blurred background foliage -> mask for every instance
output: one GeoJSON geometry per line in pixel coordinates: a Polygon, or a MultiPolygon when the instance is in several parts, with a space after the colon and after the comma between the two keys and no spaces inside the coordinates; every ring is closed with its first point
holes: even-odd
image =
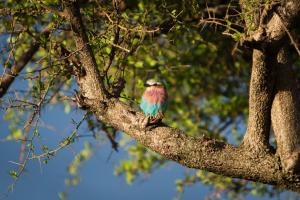
{"type": "MultiPolygon", "coordinates": [[[[244,19],[247,14],[241,12],[237,1],[216,0],[207,2],[203,1],[187,0],[179,1],[161,0],[114,0],[113,2],[105,0],[80,0],[79,2],[88,37],[101,73],[104,77],[107,90],[113,93],[113,85],[124,79],[126,83],[120,99],[137,109],[144,88],[143,83],[150,78],[158,78],[167,86],[169,97],[169,106],[164,122],[170,126],[182,129],[189,135],[197,137],[203,128],[208,136],[238,145],[245,131],[248,111],[248,86],[250,74],[251,52],[238,46],[238,40],[244,35],[244,19]]],[[[45,164],[63,148],[85,137],[92,137],[97,141],[105,139],[111,143],[113,152],[121,148],[128,152],[128,157],[123,159],[115,166],[115,175],[124,177],[129,185],[143,174],[149,174],[165,165],[168,161],[132,140],[126,135],[105,124],[98,122],[87,112],[80,122],[74,122],[75,127],[68,137],[62,138],[56,147],[49,147],[39,130],[40,124],[40,112],[46,107],[62,104],[66,113],[78,109],[72,98],[77,87],[69,69],[67,59],[62,53],[63,47],[76,56],[79,50],[75,47],[70,26],[67,21],[56,13],[64,9],[60,0],[7,0],[0,3],[0,47],[1,55],[0,60],[3,76],[31,47],[32,43],[39,42],[40,46],[23,71],[19,73],[18,79],[24,80],[24,85],[15,90],[9,90],[1,100],[1,108],[5,110],[4,119],[10,122],[10,133],[4,140],[14,140],[24,147],[20,157],[20,167],[11,170],[10,174],[15,179],[19,179],[28,161],[39,158],[45,164]],[[80,135],[77,131],[81,123],[86,123],[89,129],[85,135],[80,135]],[[45,29],[51,30],[49,35],[42,34],[45,29]]],[[[211,186],[216,194],[224,194],[233,199],[241,199],[248,194],[257,195],[274,195],[282,191],[273,187],[241,180],[224,177],[200,170],[193,170],[182,179],[176,180],[176,188],[179,193],[183,192],[185,187],[200,182],[211,186]]],[[[87,142],[83,150],[76,155],[68,168],[70,176],[65,179],[66,184],[72,186],[80,183],[79,169],[83,162],[87,162],[96,147],[87,142]]],[[[62,192],[59,197],[64,200],[67,195],[62,192]]]]}

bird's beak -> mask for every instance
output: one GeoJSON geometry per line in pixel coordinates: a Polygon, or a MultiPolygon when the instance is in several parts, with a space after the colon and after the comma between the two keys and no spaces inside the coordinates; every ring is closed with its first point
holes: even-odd
{"type": "Polygon", "coordinates": [[[144,83],[145,88],[146,87],[149,87],[150,85],[146,83],[144,83]]]}

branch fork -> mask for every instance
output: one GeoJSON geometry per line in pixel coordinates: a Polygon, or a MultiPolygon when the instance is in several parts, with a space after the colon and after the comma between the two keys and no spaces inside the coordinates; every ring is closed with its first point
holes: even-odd
{"type": "MultiPolygon", "coordinates": [[[[253,63],[250,87],[250,94],[249,105],[250,109],[249,118],[249,124],[243,145],[240,147],[236,147],[217,140],[200,137],[198,138],[186,136],[181,130],[165,126],[159,126],[149,130],[145,130],[138,129],[134,122],[144,118],[144,115],[118,100],[109,96],[104,87],[103,78],[100,74],[87,38],[78,5],[72,1],[68,0],[64,0],[64,5],[74,33],[73,35],[77,48],[81,49],[80,54],[80,59],[86,72],[85,76],[77,80],[85,102],[98,120],[109,124],[115,128],[125,132],[145,146],[160,154],[166,158],[177,162],[188,167],[207,170],[219,174],[236,178],[241,178],[279,186],[300,192],[300,185],[298,179],[287,179],[289,176],[279,167],[282,166],[277,157],[269,146],[269,135],[271,124],[271,114],[272,104],[281,89],[278,85],[274,76],[274,67],[277,67],[278,59],[277,54],[271,53],[265,55],[266,51],[255,49],[253,53],[253,63]],[[253,148],[255,152],[262,150],[260,154],[253,154],[253,148]]],[[[268,23],[266,30],[267,34],[272,27],[270,23],[275,23],[272,17],[268,23]]],[[[260,41],[261,35],[264,35],[264,30],[260,30],[257,36],[253,38],[260,41]]],[[[279,111],[284,114],[284,109],[279,111]]]]}

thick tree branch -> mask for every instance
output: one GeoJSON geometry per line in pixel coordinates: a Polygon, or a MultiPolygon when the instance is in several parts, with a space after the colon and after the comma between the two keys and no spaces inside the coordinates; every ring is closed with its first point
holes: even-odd
{"type": "Polygon", "coordinates": [[[298,0],[285,0],[287,1],[283,1],[282,5],[278,7],[278,8],[273,16],[267,25],[266,32],[270,41],[274,42],[275,41],[279,41],[283,39],[286,35],[286,29],[289,29],[296,25],[295,20],[299,17],[300,9],[300,1],[298,0]]]}
{"type": "MultiPolygon", "coordinates": [[[[300,9],[300,0],[289,0],[283,2],[281,5],[277,2],[272,2],[264,5],[265,7],[262,13],[259,13],[259,9],[254,15],[258,20],[254,23],[256,30],[252,32],[246,40],[255,48],[253,55],[253,62],[252,71],[261,68],[261,59],[254,53],[260,51],[262,56],[265,57],[264,71],[269,71],[269,74],[263,73],[252,73],[251,78],[249,108],[249,120],[247,132],[244,139],[244,143],[259,147],[268,145],[270,121],[270,110],[272,102],[272,123],[278,148],[277,151],[280,157],[282,166],[285,172],[290,172],[294,173],[299,170],[300,160],[300,152],[299,148],[300,142],[300,127],[298,123],[300,119],[299,94],[298,89],[295,89],[296,81],[291,68],[291,64],[286,52],[282,47],[287,37],[287,30],[292,27],[296,18],[299,17],[300,9]],[[259,80],[259,84],[252,84],[255,79],[259,80]],[[265,94],[269,98],[262,98],[265,94]],[[258,97],[252,100],[253,95],[258,97]],[[263,89],[257,85],[263,85],[263,89]],[[258,78],[264,76],[261,80],[258,78]],[[275,97],[273,103],[273,94],[275,97]]],[[[249,27],[251,22],[247,22],[249,27]]],[[[250,8],[244,8],[245,11],[250,8]]]]}
{"type": "Polygon", "coordinates": [[[83,25],[82,19],[80,15],[80,10],[77,1],[68,0],[64,0],[63,3],[65,10],[64,12],[71,25],[76,46],[79,51],[79,55],[82,63],[83,63],[86,75],[81,77],[77,77],[77,81],[82,89],[82,95],[87,99],[100,99],[104,100],[106,96],[106,90],[101,76],[97,67],[97,64],[90,46],[86,31],[83,25]]]}
{"type": "MultiPolygon", "coordinates": [[[[81,91],[89,101],[85,101],[91,112],[94,113],[98,120],[111,125],[115,128],[123,131],[147,147],[160,154],[166,158],[178,162],[187,167],[207,170],[219,174],[232,177],[246,179],[279,186],[300,192],[300,184],[298,179],[289,177],[289,180],[281,170],[279,158],[270,152],[267,152],[254,156],[248,148],[241,147],[237,147],[215,140],[202,137],[198,138],[186,136],[181,130],[165,126],[159,126],[150,130],[141,128],[137,122],[141,121],[144,117],[143,113],[138,112],[127,105],[114,98],[102,98],[105,94],[93,57],[91,49],[88,46],[87,38],[82,31],[84,30],[79,11],[75,4],[66,4],[74,32],[74,37],[78,49],[81,49],[82,63],[88,75],[77,78],[81,91]],[[97,95],[90,92],[92,91],[103,95],[97,95]]],[[[267,122],[260,131],[260,127],[252,129],[252,131],[266,132],[269,128],[269,122],[267,122]]],[[[265,57],[259,52],[254,53],[262,59],[261,66],[264,66],[265,57]]],[[[269,100],[269,91],[267,95],[264,101],[269,100]]],[[[260,70],[259,65],[256,69],[258,74],[260,70]]],[[[269,106],[264,112],[270,112],[269,106]]],[[[257,104],[253,106],[261,109],[257,104]]],[[[265,91],[263,84],[261,90],[265,91]]],[[[260,69],[266,70],[265,66],[260,69]]],[[[261,71],[265,73],[270,73],[267,71],[261,71]]]]}
{"type": "Polygon", "coordinates": [[[254,50],[253,53],[252,69],[250,86],[249,97],[249,116],[247,130],[245,137],[244,135],[243,145],[244,145],[258,153],[260,153],[269,149],[269,137],[271,121],[271,108],[273,100],[274,76],[272,72],[272,62],[274,56],[266,54],[260,50],[254,50]]]}
{"type": "Polygon", "coordinates": [[[293,73],[291,60],[290,53],[286,47],[283,47],[279,52],[277,56],[276,63],[274,64],[276,73],[276,96],[275,96],[272,108],[272,124],[274,132],[276,137],[277,145],[277,150],[280,156],[283,167],[286,172],[290,172],[294,173],[300,171],[300,123],[299,125],[300,119],[300,98],[299,89],[297,86],[296,78],[293,73]]]}
{"type": "MultiPolygon", "coordinates": [[[[15,62],[9,72],[2,72],[5,73],[1,79],[0,80],[0,98],[2,98],[6,93],[10,86],[18,75],[32,58],[38,50],[41,44],[41,42],[38,38],[38,40],[36,40],[32,43],[27,51],[16,61],[15,62]]],[[[43,37],[48,38],[48,37],[50,33],[50,29],[48,26],[42,33],[40,37],[43,37]]]]}
{"type": "MultiPolygon", "coordinates": [[[[265,8],[260,16],[259,9],[256,14],[254,14],[256,18],[260,18],[260,20],[256,20],[255,27],[256,27],[255,31],[251,31],[247,37],[241,42],[244,44],[257,48],[261,48],[267,45],[279,48],[279,47],[287,34],[286,30],[288,30],[293,27],[295,23],[295,19],[299,18],[300,8],[300,0],[286,0],[281,3],[281,5],[277,2],[273,2],[269,5],[265,5],[265,8]]],[[[241,4],[248,5],[247,3],[243,2],[245,0],[241,0],[241,4]]],[[[249,27],[249,21],[247,25],[249,27]]]]}
{"type": "Polygon", "coordinates": [[[161,126],[150,130],[144,129],[140,129],[136,122],[141,121],[144,116],[142,113],[138,112],[116,99],[112,99],[104,105],[99,101],[95,101],[89,105],[98,120],[111,125],[115,128],[125,132],[145,146],[158,153],[168,159],[174,161],[191,168],[207,170],[222,175],[237,178],[245,179],[275,185],[300,192],[300,184],[296,178],[287,177],[281,169],[278,157],[270,152],[264,153],[254,156],[248,148],[232,146],[223,142],[203,137],[196,138],[187,136],[181,130],[165,126],[161,126]]]}

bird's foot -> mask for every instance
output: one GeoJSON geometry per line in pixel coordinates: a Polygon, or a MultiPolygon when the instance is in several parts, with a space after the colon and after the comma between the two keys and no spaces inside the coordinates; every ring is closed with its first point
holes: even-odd
{"type": "Polygon", "coordinates": [[[145,130],[150,131],[157,127],[161,124],[161,119],[159,119],[159,120],[150,116],[146,116],[143,118],[139,119],[136,123],[137,127],[142,130],[145,130]]]}
{"type": "Polygon", "coordinates": [[[144,118],[140,119],[139,123],[138,121],[138,126],[141,130],[145,130],[150,131],[155,128],[160,124],[154,121],[153,122],[153,118],[149,116],[145,116],[144,118]]]}
{"type": "Polygon", "coordinates": [[[149,116],[145,116],[145,117],[138,120],[137,120],[136,124],[138,128],[144,130],[142,129],[146,129],[146,128],[150,122],[150,117],[149,116]]]}

